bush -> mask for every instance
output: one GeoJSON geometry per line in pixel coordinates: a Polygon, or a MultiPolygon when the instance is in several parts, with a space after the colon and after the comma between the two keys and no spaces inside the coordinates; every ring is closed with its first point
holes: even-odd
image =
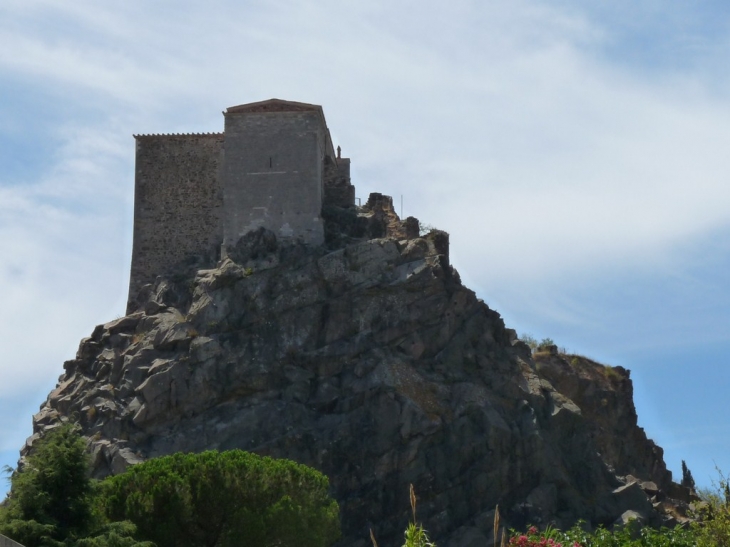
{"type": "Polygon", "coordinates": [[[548,350],[551,346],[555,346],[555,342],[552,339],[548,337],[549,338],[543,338],[537,346],[536,351],[540,352],[541,351],[548,351],[548,350]]]}
{"type": "Polygon", "coordinates": [[[565,532],[549,528],[541,533],[534,527],[530,527],[525,534],[513,532],[508,545],[514,547],[664,547],[692,547],[696,545],[694,535],[692,531],[678,527],[671,529],[664,528],[657,530],[647,527],[639,528],[637,523],[633,522],[628,525],[611,531],[604,528],[600,528],[593,532],[588,532],[583,529],[581,523],[576,524],[573,528],[565,532]]]}
{"type": "Polygon", "coordinates": [[[137,526],[140,536],[155,542],[160,547],[234,546],[245,545],[252,547],[274,545],[280,546],[325,547],[339,538],[339,507],[328,495],[328,478],[315,470],[288,460],[277,460],[237,450],[220,453],[211,451],[198,454],[179,454],[153,459],[128,469],[124,474],[106,479],[103,484],[104,509],[109,520],[129,520],[137,526]]]}
{"type": "Polygon", "coordinates": [[[532,336],[529,334],[525,333],[520,336],[519,339],[527,345],[533,352],[537,349],[538,345],[538,341],[532,336]]]}
{"type": "MultiPolygon", "coordinates": [[[[527,345],[531,349],[533,353],[540,352],[548,351],[551,346],[555,346],[555,342],[551,338],[547,337],[538,342],[536,338],[529,334],[525,333],[520,335],[519,339],[527,345]]],[[[563,347],[561,353],[565,353],[565,349],[563,347]]]]}
{"type": "Polygon", "coordinates": [[[704,502],[700,507],[695,516],[699,519],[691,525],[696,537],[698,547],[707,547],[719,545],[730,545],[730,480],[718,469],[719,480],[713,482],[713,489],[700,491],[700,496],[704,502]]]}

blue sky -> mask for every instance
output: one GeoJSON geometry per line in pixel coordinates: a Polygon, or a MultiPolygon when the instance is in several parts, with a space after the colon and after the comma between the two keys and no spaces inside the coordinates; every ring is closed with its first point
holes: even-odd
{"type": "Polygon", "coordinates": [[[552,338],[564,348],[631,369],[640,424],[664,449],[667,463],[677,476],[683,458],[700,484],[709,486],[716,465],[730,471],[729,381],[730,311],[730,153],[730,6],[725,2],[480,0],[371,2],[299,1],[124,2],[5,0],[0,6],[0,294],[0,424],[0,464],[14,465],[35,413],[85,335],[124,312],[131,248],[134,152],[133,134],[220,131],[225,107],[274,97],[322,104],[334,139],[353,160],[353,181],[361,198],[376,190],[404,199],[404,213],[451,232],[452,258],[464,281],[518,332],[552,338]]]}

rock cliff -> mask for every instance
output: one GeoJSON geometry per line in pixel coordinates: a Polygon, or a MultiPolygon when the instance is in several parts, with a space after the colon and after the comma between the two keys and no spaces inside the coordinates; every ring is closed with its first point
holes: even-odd
{"type": "Polygon", "coordinates": [[[496,504],[511,527],[531,523],[568,526],[580,518],[609,525],[631,511],[652,525],[680,520],[689,494],[671,481],[660,450],[637,425],[628,371],[553,352],[535,355],[504,324],[500,316],[463,285],[448,259],[448,235],[438,230],[419,238],[415,219],[400,223],[386,196],[376,196],[360,214],[342,209],[328,212],[328,249],[280,245],[273,234],[263,230],[246,235],[212,270],[182,269],[146,288],[134,313],[97,327],[80,345],[76,358],[66,362],[57,386],[34,418],[34,433],[22,451],[27,454],[36,438],[63,420],[78,420],[90,442],[95,476],[102,477],[148,458],[180,451],[239,448],[309,464],[327,474],[342,511],[343,546],[366,546],[371,527],[382,546],[399,544],[409,515],[408,484],[413,483],[419,499],[419,518],[440,546],[487,545],[496,504]]]}

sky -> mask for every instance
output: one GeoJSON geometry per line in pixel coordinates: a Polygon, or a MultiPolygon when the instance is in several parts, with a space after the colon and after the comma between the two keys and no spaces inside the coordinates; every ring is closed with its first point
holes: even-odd
{"type": "Polygon", "coordinates": [[[133,220],[134,134],[222,131],[225,107],[272,98],[322,104],[334,141],[352,161],[352,179],[362,200],[375,190],[392,196],[403,213],[451,233],[451,257],[464,282],[521,334],[553,339],[561,348],[631,370],[640,425],[665,451],[665,461],[677,480],[684,459],[701,487],[711,486],[717,467],[730,473],[730,358],[730,84],[730,4],[725,1],[633,0],[371,0],[364,2],[321,0],[99,1],[3,0],[0,4],[0,355],[0,465],[15,466],[20,448],[32,431],[32,419],[84,337],[97,325],[123,316],[128,286],[133,220]]]}

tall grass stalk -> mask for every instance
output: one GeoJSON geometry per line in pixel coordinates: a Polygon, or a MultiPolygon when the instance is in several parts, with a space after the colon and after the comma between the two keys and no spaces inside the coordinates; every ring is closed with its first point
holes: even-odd
{"type": "MultiPolygon", "coordinates": [[[[495,507],[494,525],[493,530],[493,543],[495,547],[496,547],[499,536],[499,530],[500,520],[499,507],[497,504],[495,507]]],[[[505,530],[502,530],[501,543],[500,542],[501,547],[506,547],[506,539],[505,530]]]]}
{"type": "Polygon", "coordinates": [[[422,525],[417,524],[416,519],[416,507],[417,501],[413,485],[411,483],[409,489],[410,504],[411,504],[413,520],[408,526],[405,533],[405,541],[403,547],[436,547],[435,543],[431,542],[427,534],[422,525]]]}

